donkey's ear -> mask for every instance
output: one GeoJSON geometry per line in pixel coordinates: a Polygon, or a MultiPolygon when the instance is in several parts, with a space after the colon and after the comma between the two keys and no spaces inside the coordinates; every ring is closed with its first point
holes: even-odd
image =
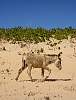
{"type": "Polygon", "coordinates": [[[58,55],[58,57],[60,57],[62,53],[61,51],[58,55]]]}

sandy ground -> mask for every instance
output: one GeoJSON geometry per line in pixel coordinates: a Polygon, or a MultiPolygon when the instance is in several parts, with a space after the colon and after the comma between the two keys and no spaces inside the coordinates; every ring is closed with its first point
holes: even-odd
{"type": "MultiPolygon", "coordinates": [[[[32,48],[32,50],[37,49],[43,46],[45,54],[46,53],[58,53],[57,49],[56,51],[55,51],[45,43],[40,43],[37,45],[38,44],[34,44],[36,45],[30,44],[27,49],[27,46],[23,47],[25,48],[21,48],[19,44],[1,43],[0,44],[0,100],[76,100],[76,57],[74,56],[73,55],[73,49],[72,45],[74,44],[70,44],[68,41],[64,41],[59,45],[61,48],[62,53],[63,51],[62,58],[62,65],[63,67],[61,71],[60,71],[52,64],[49,66],[52,70],[52,72],[48,79],[46,81],[42,82],[35,81],[33,82],[29,81],[29,78],[27,73],[27,69],[23,71],[23,72],[20,76],[18,81],[15,81],[15,79],[17,75],[18,70],[21,66],[21,59],[22,55],[21,55],[24,51],[26,52],[30,51],[32,48]],[[5,45],[6,51],[2,50],[3,45],[4,47],[5,45]],[[29,47],[29,50],[28,49],[29,47]]],[[[32,75],[33,79],[40,79],[41,77],[41,73],[40,69],[32,69],[32,75]]],[[[49,72],[45,71],[45,75],[47,75],[47,73],[49,72]]]]}

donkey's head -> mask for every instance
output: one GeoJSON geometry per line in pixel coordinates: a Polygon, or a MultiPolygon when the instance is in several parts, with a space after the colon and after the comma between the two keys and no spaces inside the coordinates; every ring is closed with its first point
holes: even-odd
{"type": "Polygon", "coordinates": [[[55,63],[56,67],[60,70],[62,69],[61,60],[61,56],[62,52],[61,52],[57,55],[57,59],[55,63]]]}

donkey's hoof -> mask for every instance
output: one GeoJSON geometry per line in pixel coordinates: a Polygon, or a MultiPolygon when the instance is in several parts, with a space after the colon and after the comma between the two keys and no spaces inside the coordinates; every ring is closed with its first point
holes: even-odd
{"type": "Polygon", "coordinates": [[[15,78],[16,82],[18,79],[19,78],[15,78]]]}

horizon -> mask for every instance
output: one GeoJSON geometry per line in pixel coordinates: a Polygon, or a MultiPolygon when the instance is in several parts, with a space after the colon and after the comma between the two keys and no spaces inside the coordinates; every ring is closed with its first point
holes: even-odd
{"type": "Polygon", "coordinates": [[[11,28],[19,26],[26,27],[30,27],[34,28],[36,27],[40,27],[48,29],[53,28],[63,28],[71,26],[72,28],[76,28],[76,15],[75,11],[76,9],[76,5],[75,7],[76,1],[74,0],[62,0],[64,1],[59,0],[55,1],[57,0],[30,0],[32,1],[28,0],[6,0],[8,1],[1,0],[0,5],[0,13],[1,11],[0,20],[0,27],[5,28],[11,28]]]}
{"type": "Polygon", "coordinates": [[[18,28],[27,29],[25,28],[30,29],[28,28],[35,29],[40,28],[48,30],[55,29],[67,29],[65,28],[70,29],[76,29],[76,27],[69,26],[65,27],[52,27],[48,28],[39,26],[35,27],[37,26],[34,27],[30,26],[13,26],[15,27],[11,26],[13,27],[0,27],[0,29],[9,29],[18,28]]]}

